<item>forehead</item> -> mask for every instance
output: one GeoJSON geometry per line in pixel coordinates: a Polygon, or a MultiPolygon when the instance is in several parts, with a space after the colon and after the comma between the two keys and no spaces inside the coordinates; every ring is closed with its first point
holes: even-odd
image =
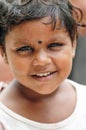
{"type": "MultiPolygon", "coordinates": [[[[23,27],[27,25],[28,22],[28,24],[29,28],[33,28],[34,27],[40,29],[40,26],[42,29],[43,24],[46,28],[47,29],[48,27],[48,30],[50,26],[51,31],[54,26],[54,22],[53,22],[51,17],[50,16],[46,17],[39,19],[27,21],[20,24],[12,27],[11,30],[15,30],[19,28],[20,27],[21,29],[21,26],[23,30],[24,28],[23,27]],[[31,26],[29,26],[29,25],[30,25],[31,26]],[[45,26],[46,25],[48,26],[45,26]]],[[[56,28],[59,29],[60,29],[64,26],[65,26],[59,17],[58,17],[55,23],[55,27],[54,29],[56,29],[56,28]]]]}
{"type": "MultiPolygon", "coordinates": [[[[27,26],[28,26],[27,30],[28,28],[30,31],[31,28],[34,29],[33,32],[35,29],[39,29],[38,30],[42,28],[43,26],[47,29],[51,28],[50,29],[50,31],[53,30],[54,25],[54,22],[52,22],[52,18],[50,16],[46,17],[39,19],[27,21],[15,26],[13,26],[11,30],[14,30],[12,31],[17,30],[18,30],[18,28],[24,29],[26,25],[27,26]],[[46,26],[45,27],[45,25],[46,25],[46,26]]],[[[60,24],[62,24],[60,18],[57,18],[56,25],[55,23],[55,28],[54,29],[59,28],[57,29],[61,29],[62,25],[60,24]]],[[[26,30],[26,29],[25,28],[25,30],[26,30]]]]}
{"type": "Polygon", "coordinates": [[[13,41],[18,40],[26,40],[27,43],[28,40],[32,42],[32,41],[36,40],[41,41],[52,39],[56,39],[56,38],[60,39],[61,38],[63,40],[65,36],[69,37],[67,32],[65,28],[63,26],[62,28],[60,22],[59,18],[58,21],[57,21],[55,29],[53,29],[53,24],[50,23],[51,20],[50,17],[45,17],[47,18],[43,18],[39,20],[28,21],[21,24],[13,27],[9,32],[7,36],[9,40],[11,37],[12,41],[15,40],[13,41]]]}

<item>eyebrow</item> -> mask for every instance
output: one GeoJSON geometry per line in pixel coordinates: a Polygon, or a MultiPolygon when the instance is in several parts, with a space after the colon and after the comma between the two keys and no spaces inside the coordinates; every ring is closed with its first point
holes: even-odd
{"type": "Polygon", "coordinates": [[[21,45],[20,46],[24,45],[28,45],[31,44],[27,41],[19,40],[18,41],[14,41],[13,44],[13,45],[17,46],[21,45]]]}

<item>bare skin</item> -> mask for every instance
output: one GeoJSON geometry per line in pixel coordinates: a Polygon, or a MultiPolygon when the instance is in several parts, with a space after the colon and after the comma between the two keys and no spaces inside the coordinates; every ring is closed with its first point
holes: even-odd
{"type": "MultiPolygon", "coordinates": [[[[1,102],[2,102],[9,108],[15,112],[29,119],[40,122],[45,123],[53,123],[61,121],[65,119],[71,115],[74,110],[76,102],[76,92],[72,85],[70,84],[66,81],[65,80],[68,76],[71,70],[72,64],[72,60],[75,54],[76,46],[76,42],[72,43],[70,38],[64,28],[60,30],[57,29],[53,31],[51,28],[52,28],[51,24],[47,25],[43,24],[44,20],[45,21],[47,22],[47,18],[45,18],[40,20],[28,22],[21,24],[13,28],[7,35],[5,40],[6,44],[6,49],[7,59],[10,66],[15,76],[15,78],[3,92],[1,93],[0,98],[1,102]],[[37,42],[40,38],[42,42],[42,44],[38,44],[37,42]],[[39,27],[39,32],[38,29],[38,25],[39,27]]],[[[2,51],[2,53],[6,53],[3,50],[2,51]]],[[[58,23],[57,26],[59,26],[58,23]]]]}
{"type": "Polygon", "coordinates": [[[85,26],[81,27],[78,28],[78,31],[80,35],[86,35],[86,6],[86,0],[70,0],[73,5],[81,9],[83,14],[83,19],[82,17],[81,24],[84,25],[85,25],[85,26]]]}
{"type": "MultiPolygon", "coordinates": [[[[75,91],[71,85],[67,83],[63,83],[63,85],[57,90],[51,94],[47,95],[39,95],[39,98],[37,93],[34,93],[34,98],[30,96],[31,97],[27,97],[24,93],[23,96],[21,90],[17,90],[19,89],[18,86],[12,87],[12,89],[9,88],[11,87],[6,88],[8,92],[8,94],[11,93],[9,96],[6,96],[6,94],[3,90],[1,97],[1,101],[12,110],[18,114],[25,117],[25,118],[29,119],[43,123],[53,123],[61,121],[67,118],[71,115],[74,110],[76,102],[76,96],[75,91]],[[71,100],[68,102],[66,101],[71,100]],[[17,99],[17,103],[16,101],[17,99]],[[64,105],[64,109],[63,107],[64,105]]],[[[32,95],[33,93],[30,89],[28,93],[32,95]]]]}
{"type": "Polygon", "coordinates": [[[4,61],[1,55],[0,57],[0,81],[6,82],[10,82],[13,78],[13,76],[8,64],[6,63],[4,63],[4,61]]]}

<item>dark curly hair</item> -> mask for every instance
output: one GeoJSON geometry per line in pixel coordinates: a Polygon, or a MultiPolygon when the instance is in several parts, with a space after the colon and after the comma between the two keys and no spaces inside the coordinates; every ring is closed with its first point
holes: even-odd
{"type": "Polygon", "coordinates": [[[59,17],[61,24],[61,26],[64,26],[69,34],[70,37],[72,41],[74,40],[76,32],[77,32],[77,21],[79,21],[81,19],[82,15],[82,13],[80,18],[78,15],[77,10],[80,11],[80,10],[76,8],[67,0],[0,0],[0,45],[3,45],[5,41],[5,37],[8,32],[12,27],[22,23],[23,22],[31,20],[40,19],[44,17],[50,16],[51,18],[51,22],[47,23],[48,24],[52,23],[53,27],[52,29],[55,29],[56,23],[59,17]]]}

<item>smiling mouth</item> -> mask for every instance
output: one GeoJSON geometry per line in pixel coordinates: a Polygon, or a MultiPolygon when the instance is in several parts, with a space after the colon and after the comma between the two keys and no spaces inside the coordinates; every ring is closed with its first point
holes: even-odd
{"type": "Polygon", "coordinates": [[[32,75],[32,77],[42,78],[43,77],[48,77],[57,72],[55,70],[54,72],[50,72],[40,73],[32,75]]]}

